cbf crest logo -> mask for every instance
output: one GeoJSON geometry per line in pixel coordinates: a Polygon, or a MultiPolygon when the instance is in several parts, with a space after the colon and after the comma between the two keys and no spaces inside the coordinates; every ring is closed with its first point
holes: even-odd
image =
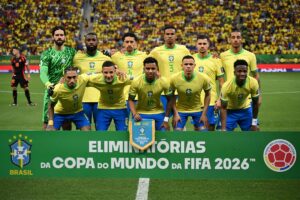
{"type": "Polygon", "coordinates": [[[155,140],[155,125],[154,120],[150,119],[142,119],[144,120],[138,122],[130,120],[129,123],[130,143],[132,146],[142,151],[146,150],[147,149],[152,145],[154,144],[155,140]]]}
{"type": "Polygon", "coordinates": [[[174,60],[174,56],[172,55],[171,54],[168,58],[169,62],[173,62],[174,60]]]}
{"type": "Polygon", "coordinates": [[[153,97],[153,91],[148,91],[147,94],[148,97],[153,97]]]}
{"type": "Polygon", "coordinates": [[[133,62],[132,61],[128,61],[127,65],[128,63],[128,68],[132,68],[133,64],[133,62]]]}
{"type": "Polygon", "coordinates": [[[186,88],[186,96],[191,96],[192,94],[192,89],[188,88],[187,90],[186,88]]]}
{"type": "Polygon", "coordinates": [[[95,69],[95,62],[91,62],[89,63],[90,69],[95,69]]]}
{"type": "Polygon", "coordinates": [[[295,148],[289,141],[281,139],[277,139],[270,142],[265,148],[263,158],[264,156],[265,165],[266,163],[267,167],[276,172],[284,172],[292,168],[292,167],[296,161],[296,150],[295,148]]]}
{"type": "Polygon", "coordinates": [[[200,71],[198,72],[204,72],[204,67],[203,66],[199,66],[198,70],[200,71]]]}
{"type": "Polygon", "coordinates": [[[17,136],[13,136],[13,138],[9,140],[10,146],[9,144],[10,150],[11,162],[15,165],[21,168],[21,169],[25,166],[29,164],[31,160],[31,149],[32,145],[31,144],[32,142],[33,141],[26,136],[23,137],[21,134],[17,136]]]}

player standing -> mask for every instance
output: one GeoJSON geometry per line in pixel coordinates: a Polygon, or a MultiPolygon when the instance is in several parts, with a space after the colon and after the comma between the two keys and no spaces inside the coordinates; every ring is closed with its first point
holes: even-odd
{"type": "MultiPolygon", "coordinates": [[[[211,97],[209,106],[207,112],[207,117],[209,122],[209,126],[208,130],[210,131],[214,131],[215,129],[216,122],[214,114],[217,110],[219,106],[217,105],[218,95],[221,88],[224,82],[224,74],[222,71],[222,64],[220,59],[218,58],[214,58],[209,52],[210,41],[207,35],[199,35],[197,38],[197,42],[196,46],[198,51],[199,52],[193,55],[193,56],[195,60],[196,68],[195,66],[195,71],[206,74],[209,77],[211,86],[212,87],[211,92],[211,97]],[[217,80],[218,82],[219,85],[217,85],[217,80]]],[[[201,99],[203,103],[204,93],[204,92],[201,93],[201,99]]]]}
{"type": "MultiPolygon", "coordinates": [[[[111,58],[105,55],[101,52],[97,50],[98,42],[98,38],[96,33],[92,32],[89,32],[85,37],[86,52],[77,52],[74,58],[73,62],[75,67],[76,67],[80,70],[80,74],[86,73],[89,74],[101,73],[102,69],[102,64],[106,61],[111,61],[111,58]]],[[[97,89],[93,87],[86,87],[83,99],[83,109],[91,124],[92,122],[92,117],[95,124],[97,120],[97,118],[96,120],[97,114],[98,103],[100,96],[100,91],[97,89]]]]}
{"type": "Polygon", "coordinates": [[[47,89],[45,89],[44,99],[43,116],[42,120],[44,124],[43,128],[46,129],[48,122],[48,108],[49,96],[47,90],[50,87],[57,83],[63,75],[63,70],[72,65],[74,54],[75,56],[75,49],[63,45],[66,40],[65,34],[65,30],[63,26],[55,26],[52,30],[52,37],[54,44],[54,46],[48,49],[42,53],[40,63],[40,78],[43,83],[47,89]]]}
{"type": "MultiPolygon", "coordinates": [[[[134,33],[128,32],[130,33],[125,33],[122,38],[123,44],[123,46],[125,50],[124,52],[117,52],[111,56],[113,61],[117,65],[118,69],[124,72],[130,77],[137,77],[143,73],[143,62],[146,57],[146,53],[141,51],[137,50],[137,46],[138,38],[134,33]]],[[[128,95],[130,86],[126,86],[125,91],[125,97],[127,101],[128,99],[128,95]]],[[[127,107],[129,113],[129,111],[128,100],[127,102],[127,107]]]]}
{"type": "Polygon", "coordinates": [[[17,89],[18,83],[24,90],[25,94],[29,106],[36,106],[36,104],[31,101],[30,96],[28,85],[30,77],[30,68],[25,56],[20,54],[20,50],[18,48],[14,47],[12,51],[13,56],[11,60],[12,70],[12,76],[11,85],[13,92],[13,103],[10,104],[10,106],[17,106],[17,89]],[[27,78],[29,79],[26,79],[25,74],[25,66],[27,70],[27,78]]]}
{"type": "MultiPolygon", "coordinates": [[[[164,27],[164,45],[162,45],[153,49],[150,53],[150,55],[154,57],[158,62],[159,70],[161,76],[166,78],[169,80],[172,75],[178,72],[182,71],[181,65],[182,61],[182,58],[186,55],[190,55],[190,53],[188,49],[183,45],[176,44],[176,38],[177,40],[176,32],[176,28],[173,26],[168,25],[164,27]]],[[[163,104],[165,110],[166,110],[167,100],[165,94],[161,95],[161,100],[163,104]]]]}

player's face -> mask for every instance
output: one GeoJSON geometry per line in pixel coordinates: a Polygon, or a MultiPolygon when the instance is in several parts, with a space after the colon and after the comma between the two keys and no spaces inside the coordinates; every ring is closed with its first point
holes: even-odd
{"type": "Polygon", "coordinates": [[[98,44],[98,40],[96,35],[87,35],[85,39],[85,43],[86,45],[87,51],[96,51],[97,49],[98,44]]]}
{"type": "Polygon", "coordinates": [[[231,33],[230,42],[232,47],[234,48],[238,48],[240,47],[242,43],[242,39],[241,32],[233,32],[231,33]]]}
{"type": "Polygon", "coordinates": [[[19,50],[15,49],[13,49],[12,52],[13,55],[16,56],[19,54],[19,50]]]}
{"type": "Polygon", "coordinates": [[[127,52],[131,52],[135,50],[137,48],[137,44],[134,37],[125,37],[123,44],[123,45],[127,52]]]}
{"type": "Polygon", "coordinates": [[[75,88],[77,81],[78,76],[77,71],[67,71],[64,77],[67,85],[68,85],[69,88],[75,88]]]}
{"type": "Polygon", "coordinates": [[[157,63],[146,63],[144,67],[144,72],[147,79],[147,80],[151,81],[154,80],[157,74],[158,68],[156,64],[157,63]]]}
{"type": "Polygon", "coordinates": [[[65,35],[63,30],[57,30],[54,32],[53,39],[54,41],[57,46],[62,46],[64,44],[65,40],[65,35]]]}
{"type": "Polygon", "coordinates": [[[207,39],[198,39],[197,42],[197,49],[199,53],[205,53],[207,52],[209,47],[209,43],[207,39]]]}
{"type": "Polygon", "coordinates": [[[165,43],[170,44],[175,44],[176,40],[177,36],[176,38],[176,33],[175,29],[166,29],[164,32],[164,39],[165,43]]]}
{"type": "Polygon", "coordinates": [[[107,83],[111,83],[113,82],[116,71],[114,66],[109,66],[111,67],[104,67],[102,70],[103,76],[104,74],[105,82],[107,83]]]}
{"type": "Polygon", "coordinates": [[[245,65],[240,65],[236,66],[236,67],[234,71],[237,81],[242,81],[246,80],[247,75],[248,71],[248,67],[245,65]]]}
{"type": "Polygon", "coordinates": [[[188,59],[184,59],[182,62],[182,66],[184,73],[185,77],[190,78],[191,78],[194,71],[195,65],[195,61],[193,59],[189,58],[188,59]]]}

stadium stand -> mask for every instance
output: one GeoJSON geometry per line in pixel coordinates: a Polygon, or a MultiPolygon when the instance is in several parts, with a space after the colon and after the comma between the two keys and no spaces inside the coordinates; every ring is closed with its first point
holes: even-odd
{"type": "Polygon", "coordinates": [[[165,24],[171,24],[177,27],[179,32],[178,42],[186,45],[191,51],[195,51],[195,39],[198,32],[208,34],[211,39],[214,50],[220,52],[228,48],[228,35],[233,27],[240,27],[243,31],[243,36],[245,40],[244,47],[257,54],[300,54],[300,27],[300,7],[298,1],[294,0],[280,1],[264,0],[238,0],[234,1],[224,0],[191,1],[187,0],[176,1],[168,0],[138,0],[134,1],[118,0],[88,0],[84,1],[78,0],[67,0],[63,2],[50,0],[43,1],[33,0],[28,0],[24,3],[20,0],[14,1],[2,0],[0,6],[0,25],[1,29],[0,44],[0,54],[5,55],[10,48],[16,42],[26,48],[32,54],[38,54],[50,44],[51,35],[48,29],[61,21],[66,26],[68,33],[68,44],[74,47],[78,46],[82,47],[80,43],[80,25],[89,25],[99,36],[101,49],[120,48],[122,44],[121,36],[124,32],[133,31],[140,37],[140,49],[148,52],[153,48],[162,44],[161,29],[165,24]],[[84,2],[92,6],[89,19],[83,18],[84,2]]]}
{"type": "Polygon", "coordinates": [[[19,0],[13,1],[5,0],[1,0],[0,7],[0,25],[1,29],[0,44],[0,55],[8,55],[12,46],[21,46],[19,48],[28,50],[29,54],[34,55],[39,54],[51,44],[51,28],[56,25],[62,24],[66,27],[67,33],[67,45],[75,47],[78,40],[80,40],[79,33],[80,29],[79,27],[82,20],[82,0],[66,0],[62,2],[58,0],[46,0],[42,1],[36,0],[19,0]]]}

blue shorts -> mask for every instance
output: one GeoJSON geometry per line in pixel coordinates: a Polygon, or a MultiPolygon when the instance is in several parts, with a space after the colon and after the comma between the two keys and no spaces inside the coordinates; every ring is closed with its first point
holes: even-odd
{"type": "Polygon", "coordinates": [[[165,113],[151,114],[141,114],[139,113],[140,116],[143,120],[143,118],[146,119],[153,119],[155,122],[155,130],[160,131],[165,131],[165,129],[166,128],[162,127],[164,121],[165,113]]]}
{"type": "Polygon", "coordinates": [[[85,114],[88,118],[89,122],[92,123],[92,117],[95,124],[96,123],[97,111],[98,111],[97,106],[98,108],[98,103],[84,103],[83,101],[82,106],[83,104],[83,110],[85,114]]]}
{"type": "MultiPolygon", "coordinates": [[[[126,100],[126,104],[128,115],[129,117],[130,111],[131,113],[129,105],[128,100],[126,100]]],[[[138,101],[136,100],[134,100],[134,104],[136,105],[138,101]]]]}
{"type": "Polygon", "coordinates": [[[215,111],[214,106],[208,106],[207,115],[208,120],[209,124],[209,125],[213,125],[213,127],[216,123],[216,119],[217,120],[215,116],[215,111]]]}
{"type": "Polygon", "coordinates": [[[194,112],[188,113],[178,112],[179,115],[181,119],[181,123],[180,120],[177,124],[176,128],[181,128],[182,130],[185,126],[189,116],[191,116],[193,121],[194,127],[198,128],[199,127],[203,127],[204,125],[204,123],[203,122],[199,123],[200,117],[201,119],[202,112],[194,112]]]}
{"type": "MultiPolygon", "coordinates": [[[[160,98],[160,100],[163,106],[164,111],[166,112],[167,108],[167,99],[166,95],[161,95],[160,98]]],[[[172,117],[173,115],[173,111],[171,110],[169,117],[172,117]]],[[[178,99],[178,95],[174,95],[176,96],[176,99],[178,99]]]]}
{"type": "Polygon", "coordinates": [[[227,110],[227,116],[226,127],[227,131],[232,131],[237,127],[237,123],[239,125],[242,131],[249,131],[251,127],[252,123],[252,109],[250,106],[249,108],[236,110],[227,110]]]}
{"type": "Polygon", "coordinates": [[[118,131],[127,131],[127,126],[128,116],[127,109],[125,108],[123,109],[98,109],[97,115],[96,128],[97,131],[103,131],[108,130],[108,129],[113,118],[115,125],[115,129],[118,131]]]}
{"type": "Polygon", "coordinates": [[[54,128],[58,130],[60,129],[64,122],[69,121],[73,122],[76,126],[76,129],[80,129],[85,126],[90,126],[90,124],[88,120],[83,111],[80,111],[80,112],[73,114],[54,114],[54,128]]]}

